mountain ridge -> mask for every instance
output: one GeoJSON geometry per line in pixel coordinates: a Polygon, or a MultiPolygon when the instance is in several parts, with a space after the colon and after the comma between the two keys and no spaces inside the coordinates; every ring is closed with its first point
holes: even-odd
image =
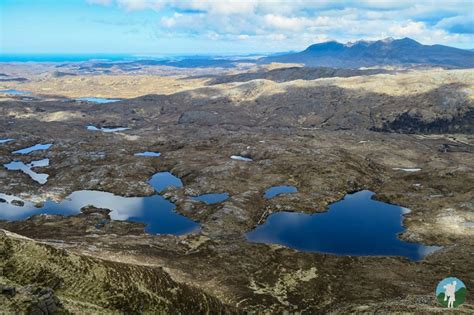
{"type": "Polygon", "coordinates": [[[331,41],[309,45],[305,50],[300,52],[268,57],[259,59],[259,63],[281,62],[282,63],[302,63],[307,66],[320,67],[354,68],[380,66],[398,66],[402,65],[409,66],[416,65],[439,66],[451,68],[474,68],[474,52],[462,49],[437,44],[435,45],[424,45],[410,38],[406,37],[401,39],[394,39],[390,38],[374,41],[368,41],[362,40],[345,44],[335,41],[331,41]]]}

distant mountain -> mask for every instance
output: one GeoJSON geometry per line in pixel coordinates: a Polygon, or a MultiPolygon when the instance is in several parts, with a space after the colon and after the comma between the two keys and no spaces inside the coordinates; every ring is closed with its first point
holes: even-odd
{"type": "Polygon", "coordinates": [[[474,52],[441,45],[424,45],[410,38],[405,38],[396,40],[389,38],[384,40],[372,41],[360,41],[353,43],[343,44],[335,41],[331,41],[312,45],[305,50],[301,52],[277,56],[272,56],[260,59],[260,63],[280,62],[285,63],[302,63],[308,66],[315,66],[350,68],[369,67],[387,65],[421,65],[440,66],[456,68],[474,68],[474,52]]]}

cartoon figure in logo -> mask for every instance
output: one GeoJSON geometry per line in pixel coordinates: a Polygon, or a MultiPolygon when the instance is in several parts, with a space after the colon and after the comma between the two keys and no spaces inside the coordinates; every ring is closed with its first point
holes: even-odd
{"type": "Polygon", "coordinates": [[[466,299],[467,291],[466,285],[459,279],[454,277],[447,277],[440,281],[436,287],[436,298],[440,304],[444,307],[450,308],[454,308],[458,307],[462,305],[466,299]]]}
{"type": "Polygon", "coordinates": [[[443,287],[445,290],[444,301],[448,300],[448,308],[452,308],[454,307],[455,297],[456,287],[457,283],[458,282],[454,281],[452,283],[444,285],[443,287]]]}
{"type": "Polygon", "coordinates": [[[437,286],[435,291],[438,302],[444,307],[449,308],[455,308],[460,306],[465,302],[467,293],[467,289],[464,283],[460,279],[453,277],[447,277],[440,281],[437,286]]]}

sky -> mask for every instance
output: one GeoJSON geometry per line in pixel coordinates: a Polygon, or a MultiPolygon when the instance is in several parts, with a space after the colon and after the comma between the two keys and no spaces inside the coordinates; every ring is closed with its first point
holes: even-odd
{"type": "Polygon", "coordinates": [[[474,0],[361,0],[357,1],[343,0],[287,0],[212,0],[37,0],[0,0],[0,54],[129,54],[148,55],[237,54],[265,53],[302,50],[311,44],[332,40],[351,42],[362,39],[375,40],[390,37],[397,38],[410,37],[424,44],[443,44],[460,48],[474,48],[474,0]]]}

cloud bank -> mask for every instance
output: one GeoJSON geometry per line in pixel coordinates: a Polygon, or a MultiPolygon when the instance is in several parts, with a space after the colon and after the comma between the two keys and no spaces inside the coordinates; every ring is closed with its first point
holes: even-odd
{"type": "Polygon", "coordinates": [[[310,44],[330,40],[345,42],[366,39],[370,40],[388,37],[410,37],[425,44],[441,43],[461,47],[470,47],[474,41],[474,2],[462,0],[438,1],[419,0],[415,1],[400,0],[396,1],[388,0],[337,1],[325,0],[315,1],[295,0],[291,1],[267,0],[215,0],[211,1],[201,0],[180,1],[174,0],[86,0],[90,5],[116,6],[128,12],[148,10],[157,12],[157,18],[153,26],[157,35],[161,37],[202,38],[207,40],[226,41],[243,41],[268,46],[269,50],[276,47],[300,49],[310,44]]]}

